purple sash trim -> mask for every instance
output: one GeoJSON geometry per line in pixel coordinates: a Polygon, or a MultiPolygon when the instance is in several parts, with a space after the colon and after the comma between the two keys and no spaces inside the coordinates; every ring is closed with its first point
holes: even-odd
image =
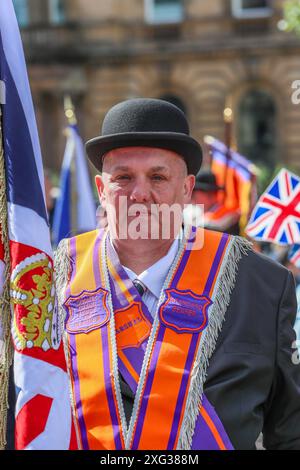
{"type": "MultiPolygon", "coordinates": [[[[169,288],[176,287],[179,281],[187,263],[191,253],[191,249],[189,249],[186,247],[178,267],[176,271],[173,279],[172,284],[169,288]]],[[[193,235],[192,239],[190,233],[190,237],[187,242],[187,246],[191,246],[190,245],[195,237],[193,235]]]]}
{"type": "MultiPolygon", "coordinates": [[[[192,444],[192,450],[220,450],[220,449],[211,431],[207,425],[200,412],[196,424],[195,431],[192,444]]],[[[225,446],[226,450],[235,450],[225,430],[223,425],[218,416],[215,410],[206,397],[203,393],[202,402],[202,406],[206,411],[216,428],[225,446]]]]}
{"type": "MultiPolygon", "coordinates": [[[[104,376],[106,393],[113,427],[115,445],[117,450],[123,450],[122,443],[120,433],[120,429],[118,419],[117,412],[113,395],[111,375],[110,372],[110,360],[109,356],[108,333],[108,324],[101,327],[101,335],[102,341],[104,376]]],[[[103,230],[101,230],[98,235],[94,246],[93,259],[93,267],[96,286],[102,286],[101,277],[99,264],[100,262],[100,248],[101,242],[103,235],[103,230]]]]}
{"type": "MultiPolygon", "coordinates": [[[[123,352],[126,357],[130,362],[132,366],[138,375],[140,374],[140,370],[139,366],[143,361],[145,349],[144,345],[142,343],[142,347],[138,348],[126,348],[123,352]]],[[[119,370],[125,380],[130,387],[134,394],[136,393],[137,385],[136,381],[128,371],[126,367],[122,361],[119,356],[118,360],[118,364],[119,370]]],[[[114,311],[124,307],[120,302],[117,294],[116,293],[115,284],[112,280],[110,275],[111,298],[112,296],[113,307],[114,311]]]]}
{"type": "Polygon", "coordinates": [[[182,408],[184,404],[184,400],[191,370],[193,365],[193,360],[196,351],[198,339],[198,335],[194,334],[191,343],[188,355],[185,366],[185,370],[183,375],[179,393],[176,405],[175,411],[174,418],[171,431],[167,449],[169,450],[173,450],[175,445],[178,429],[180,418],[182,408]]]}
{"type": "MultiPolygon", "coordinates": [[[[142,430],[152,386],[156,369],[157,361],[162,344],[163,339],[166,328],[164,324],[160,323],[150,364],[148,376],[146,378],[146,383],[141,400],[140,410],[138,414],[137,423],[132,446],[132,450],[137,450],[139,445],[142,430]]],[[[176,439],[172,436],[176,435],[177,431],[175,424],[178,426],[178,420],[176,416],[176,412],[178,413],[180,402],[182,404],[185,394],[191,367],[192,367],[196,344],[198,337],[197,335],[193,335],[193,340],[191,344],[188,356],[186,362],[186,366],[190,368],[186,369],[183,377],[179,395],[178,398],[169,443],[176,439]]],[[[191,252],[190,250],[185,250],[182,256],[171,284],[169,287],[170,289],[174,288],[175,289],[187,262],[191,252]]]]}
{"type": "Polygon", "coordinates": [[[123,450],[123,448],[120,433],[120,428],[117,415],[117,411],[115,405],[113,394],[111,379],[110,370],[109,354],[108,353],[109,349],[108,340],[108,334],[107,327],[101,329],[102,343],[103,347],[103,351],[105,351],[103,359],[104,372],[105,388],[107,396],[112,423],[116,450],[123,450]]]}
{"type": "MultiPolygon", "coordinates": [[[[123,349],[123,353],[126,357],[137,374],[140,376],[140,374],[148,341],[148,337],[139,347],[130,347],[123,349]]],[[[138,384],[125,365],[120,357],[118,357],[118,361],[119,370],[125,380],[130,387],[134,394],[136,392],[138,384]]],[[[112,300],[114,311],[116,311],[116,304],[117,306],[116,297],[112,292],[112,300]]]]}
{"type": "MultiPolygon", "coordinates": [[[[143,427],[156,369],[157,362],[160,352],[166,328],[164,324],[160,322],[158,326],[151,359],[145,381],[144,389],[140,400],[135,432],[132,438],[131,447],[134,451],[139,448],[143,427]]],[[[103,361],[105,386],[113,429],[116,450],[122,450],[122,442],[116,404],[114,399],[109,352],[109,339],[108,324],[101,326],[99,339],[103,345],[103,361]]],[[[167,448],[174,449],[177,440],[181,415],[197,348],[199,338],[199,334],[193,334],[183,374],[167,448]]],[[[74,380],[74,390],[78,420],[81,436],[83,449],[89,449],[86,427],[82,410],[76,355],[76,335],[69,335],[70,351],[74,380]]],[[[107,255],[110,259],[119,276],[135,301],[140,304],[143,314],[152,324],[153,319],[135,287],[123,268],[107,237],[106,241],[107,255]]],[[[207,449],[220,449],[209,427],[199,411],[196,423],[192,445],[192,449],[202,450],[207,449]]],[[[202,400],[202,405],[218,432],[226,448],[232,450],[233,448],[224,428],[214,409],[203,393],[202,400]]],[[[123,349],[124,354],[136,372],[140,375],[148,338],[138,348],[132,347],[123,349]]],[[[221,239],[203,294],[209,293],[227,243],[228,235],[224,234],[221,239]]],[[[109,272],[113,308],[114,312],[128,307],[129,303],[109,272]]],[[[94,245],[93,258],[93,265],[96,287],[102,286],[101,274],[99,265],[100,259],[100,247],[104,231],[100,230],[94,245]]],[[[172,282],[168,287],[175,290],[191,253],[191,248],[186,248],[179,262],[172,282]]],[[[119,370],[135,394],[138,385],[119,357],[119,370]]],[[[70,240],[70,252],[73,263],[76,258],[76,238],[70,240]]],[[[71,283],[75,275],[75,266],[72,272],[71,283]]],[[[70,295],[70,287],[65,294],[70,295]]],[[[191,245],[191,239],[186,243],[191,245]]]]}
{"type": "MultiPolygon", "coordinates": [[[[108,234],[106,244],[107,255],[115,269],[117,273],[122,280],[127,290],[131,295],[137,303],[142,300],[137,290],[128,276],[126,272],[122,266],[119,260],[118,256],[116,252],[111,245],[111,241],[108,234]]],[[[114,284],[115,290],[116,295],[122,308],[127,307],[128,303],[126,298],[116,283],[114,283],[111,278],[111,284],[114,284]]],[[[144,313],[149,321],[152,321],[152,317],[146,306],[144,313]]]]}
{"type": "MultiPolygon", "coordinates": [[[[128,348],[123,352],[127,359],[131,364],[137,374],[140,375],[141,366],[143,362],[144,356],[144,348],[128,348]],[[135,369],[138,365],[139,369],[135,369]]],[[[137,387],[137,383],[128,370],[125,365],[119,357],[119,370],[125,380],[130,387],[134,394],[136,393],[137,387]]]]}
{"type": "Polygon", "coordinates": [[[141,434],[142,429],[145,417],[151,390],[154,378],[156,367],[157,361],[160,351],[162,344],[162,342],[166,328],[162,325],[159,329],[157,337],[155,343],[151,361],[150,363],[148,375],[146,379],[146,383],[142,397],[141,402],[136,428],[133,441],[131,448],[133,450],[137,450],[139,445],[141,434]]]}
{"type": "MultiPolygon", "coordinates": [[[[149,369],[149,371],[141,401],[132,447],[133,450],[138,449],[142,430],[152,386],[156,368],[157,360],[162,343],[166,327],[160,323],[149,369]]],[[[178,434],[178,428],[180,420],[180,416],[187,389],[196,351],[198,338],[198,334],[194,334],[191,343],[186,362],[176,406],[173,422],[168,444],[168,450],[172,450],[176,442],[176,438],[178,434]]],[[[209,293],[218,268],[228,238],[228,234],[224,234],[221,239],[217,252],[214,259],[209,277],[205,287],[203,295],[209,293]]],[[[190,244],[191,248],[185,250],[170,286],[169,289],[176,289],[179,280],[184,270],[192,249],[192,239],[190,238],[187,243],[190,244]]]]}
{"type": "MultiPolygon", "coordinates": [[[[144,303],[139,293],[128,276],[126,272],[120,263],[118,256],[114,249],[112,248],[110,239],[107,236],[107,255],[111,261],[117,273],[126,287],[129,292],[135,301],[141,303],[143,313],[147,319],[152,325],[153,319],[147,307],[144,303]]],[[[119,288],[116,282],[114,282],[110,273],[111,288],[113,284],[115,297],[117,299],[120,306],[119,308],[123,308],[129,306],[127,299],[119,288]]]]}
{"type": "Polygon", "coordinates": [[[203,295],[209,295],[210,289],[211,291],[212,284],[215,278],[216,273],[227,242],[229,235],[225,232],[222,236],[214,261],[204,289],[203,295]]]}
{"type": "MultiPolygon", "coordinates": [[[[70,344],[70,355],[72,367],[73,376],[74,380],[74,390],[76,407],[78,418],[78,422],[80,430],[83,450],[89,450],[86,426],[82,410],[82,406],[80,394],[80,386],[79,381],[77,361],[76,344],[76,335],[68,335],[70,344]]],[[[70,255],[72,262],[72,269],[71,278],[68,284],[66,291],[66,298],[70,297],[71,291],[70,286],[73,281],[75,277],[76,271],[76,242],[75,238],[70,238],[70,255]]],[[[65,324],[67,324],[69,317],[69,313],[68,313],[65,320],[65,324]]]]}
{"type": "MultiPolygon", "coordinates": [[[[131,280],[122,266],[116,253],[113,249],[110,241],[107,236],[107,254],[119,276],[134,300],[140,304],[144,316],[150,323],[152,326],[153,319],[148,309],[137,290],[134,286],[131,280]]],[[[138,347],[127,348],[122,351],[139,377],[142,366],[145,352],[147,347],[148,338],[138,347]]],[[[115,312],[121,308],[126,308],[129,304],[125,296],[109,272],[112,301],[114,312],[115,312]]],[[[138,383],[132,376],[119,356],[119,370],[123,377],[134,393],[136,393],[138,383]]]]}

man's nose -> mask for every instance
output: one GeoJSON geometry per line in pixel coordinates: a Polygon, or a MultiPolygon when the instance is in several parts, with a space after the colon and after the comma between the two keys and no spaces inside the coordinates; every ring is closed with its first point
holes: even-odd
{"type": "Polygon", "coordinates": [[[138,203],[142,203],[147,202],[150,200],[151,194],[151,189],[149,183],[143,178],[137,178],[135,182],[132,190],[130,196],[131,201],[138,203]]]}

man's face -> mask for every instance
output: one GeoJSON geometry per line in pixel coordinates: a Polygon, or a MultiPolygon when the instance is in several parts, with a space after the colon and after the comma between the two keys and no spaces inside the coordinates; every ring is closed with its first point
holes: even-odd
{"type": "MultiPolygon", "coordinates": [[[[176,205],[182,209],[184,205],[190,203],[191,195],[195,180],[194,175],[187,175],[187,168],[183,158],[171,151],[162,149],[142,147],[127,147],[110,151],[106,154],[103,164],[102,176],[96,175],[96,183],[101,204],[107,211],[108,219],[112,210],[116,210],[116,220],[117,230],[123,224],[130,224],[137,216],[146,223],[153,220],[153,210],[163,205],[168,207],[176,205]],[[119,211],[127,206],[126,217],[119,211]],[[134,211],[139,205],[141,210],[134,211]]],[[[163,217],[159,217],[160,225],[164,222],[163,217]]]]}

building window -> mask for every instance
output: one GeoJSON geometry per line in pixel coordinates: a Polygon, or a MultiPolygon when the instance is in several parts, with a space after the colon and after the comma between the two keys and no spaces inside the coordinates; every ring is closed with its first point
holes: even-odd
{"type": "Polygon", "coordinates": [[[20,27],[24,27],[28,26],[29,22],[29,13],[28,4],[27,0],[13,0],[13,2],[18,22],[20,27]]]}
{"type": "Polygon", "coordinates": [[[270,0],[231,0],[232,8],[232,13],[234,17],[239,18],[259,18],[268,17],[271,15],[272,11],[270,0]]]}
{"type": "Polygon", "coordinates": [[[147,22],[156,24],[169,23],[180,23],[183,19],[183,7],[182,0],[145,0],[145,17],[147,22]]]}
{"type": "Polygon", "coordinates": [[[258,89],[251,89],[243,95],[239,104],[237,116],[237,128],[238,147],[241,153],[254,162],[265,166],[272,169],[276,165],[278,142],[277,138],[278,132],[276,124],[277,118],[276,105],[272,96],[264,90],[258,89]]]}
{"type": "Polygon", "coordinates": [[[65,22],[65,13],[64,4],[63,0],[48,0],[49,18],[50,22],[54,24],[61,24],[65,22]]]}

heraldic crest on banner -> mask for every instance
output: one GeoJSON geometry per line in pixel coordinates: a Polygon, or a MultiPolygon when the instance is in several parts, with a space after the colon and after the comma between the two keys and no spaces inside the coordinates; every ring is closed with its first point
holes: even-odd
{"type": "Polygon", "coordinates": [[[60,344],[61,334],[60,324],[58,320],[52,261],[45,253],[40,252],[25,258],[12,270],[10,287],[11,291],[11,301],[15,311],[12,332],[15,347],[19,350],[36,347],[41,348],[46,351],[52,348],[57,350],[60,344]]]}

